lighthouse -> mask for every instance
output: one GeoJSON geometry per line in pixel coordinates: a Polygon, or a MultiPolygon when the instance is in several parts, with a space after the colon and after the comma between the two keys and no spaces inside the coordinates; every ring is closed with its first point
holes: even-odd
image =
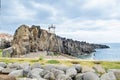
{"type": "Polygon", "coordinates": [[[49,28],[48,26],[49,33],[51,33],[55,34],[55,26],[52,24],[49,28]]]}

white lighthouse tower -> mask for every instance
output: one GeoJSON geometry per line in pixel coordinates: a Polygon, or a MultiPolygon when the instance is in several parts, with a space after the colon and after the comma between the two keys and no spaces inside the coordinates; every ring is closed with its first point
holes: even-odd
{"type": "Polygon", "coordinates": [[[49,28],[48,26],[49,33],[51,33],[55,34],[55,26],[52,24],[49,28]]]}

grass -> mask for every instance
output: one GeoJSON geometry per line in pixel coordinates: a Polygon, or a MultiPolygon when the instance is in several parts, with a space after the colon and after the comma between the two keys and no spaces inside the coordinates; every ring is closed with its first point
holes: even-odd
{"type": "Polygon", "coordinates": [[[57,60],[48,60],[47,63],[52,64],[56,64],[61,63],[57,60]]]}
{"type": "Polygon", "coordinates": [[[2,49],[0,49],[0,57],[2,57],[2,49]]]}
{"type": "Polygon", "coordinates": [[[28,63],[32,64],[36,62],[40,62],[42,65],[49,64],[61,64],[65,65],[70,66],[74,64],[81,64],[83,66],[87,66],[92,67],[97,64],[99,64],[103,66],[106,70],[111,69],[120,69],[120,61],[112,62],[114,61],[109,62],[111,61],[87,61],[72,59],[74,60],[54,60],[42,59],[38,58],[37,60],[37,58],[33,59],[27,58],[0,58],[0,62],[4,62],[8,63],[15,62],[23,63],[24,62],[30,62],[28,63]]]}

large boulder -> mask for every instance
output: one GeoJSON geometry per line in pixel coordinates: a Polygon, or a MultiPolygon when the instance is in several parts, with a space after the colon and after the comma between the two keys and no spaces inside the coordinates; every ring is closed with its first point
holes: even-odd
{"type": "MultiPolygon", "coordinates": [[[[93,72],[87,72],[83,74],[83,80],[99,80],[99,78],[97,74],[93,72]]],[[[106,80],[107,80],[107,79],[106,78],[106,80]]]]}
{"type": "Polygon", "coordinates": [[[83,66],[82,69],[82,73],[89,72],[95,72],[95,70],[90,67],[86,66],[83,66]]]}
{"type": "Polygon", "coordinates": [[[29,74],[28,72],[28,77],[31,78],[35,78],[39,80],[40,78],[41,80],[41,76],[40,75],[43,70],[44,69],[37,68],[35,68],[31,70],[29,74]]]}
{"type": "Polygon", "coordinates": [[[102,74],[106,72],[104,68],[100,65],[94,65],[93,68],[94,70],[95,68],[96,72],[102,74]]]}
{"type": "Polygon", "coordinates": [[[18,63],[8,63],[7,68],[14,69],[19,69],[20,68],[20,64],[18,63]]]}
{"type": "Polygon", "coordinates": [[[6,74],[8,74],[17,69],[4,68],[5,69],[2,69],[1,73],[6,74]]]}
{"type": "Polygon", "coordinates": [[[8,74],[11,76],[19,77],[23,77],[23,70],[15,70],[11,72],[8,74]]]}
{"type": "Polygon", "coordinates": [[[17,79],[13,76],[7,75],[1,75],[0,73],[0,80],[15,80],[17,79]]]}
{"type": "Polygon", "coordinates": [[[2,57],[11,57],[13,52],[13,48],[11,47],[3,49],[2,53],[2,57]]]}
{"type": "Polygon", "coordinates": [[[83,74],[80,73],[76,75],[75,80],[83,80],[83,74]]]}
{"type": "Polygon", "coordinates": [[[0,67],[6,68],[5,67],[8,65],[4,62],[0,62],[0,67]]]}
{"type": "Polygon", "coordinates": [[[50,72],[48,73],[44,76],[45,79],[50,80],[56,80],[55,77],[54,73],[50,72]]]}
{"type": "Polygon", "coordinates": [[[66,70],[66,75],[70,76],[71,78],[75,77],[76,73],[77,75],[77,69],[76,71],[75,67],[71,67],[66,70]]]}
{"type": "Polygon", "coordinates": [[[110,73],[106,73],[102,75],[100,80],[117,80],[113,72],[108,72],[110,73]]]}
{"type": "Polygon", "coordinates": [[[31,65],[31,67],[32,69],[37,68],[42,68],[40,63],[38,62],[37,62],[31,65]]]}
{"type": "Polygon", "coordinates": [[[120,69],[110,69],[109,68],[108,73],[111,72],[113,72],[117,80],[120,80],[120,69]]]}

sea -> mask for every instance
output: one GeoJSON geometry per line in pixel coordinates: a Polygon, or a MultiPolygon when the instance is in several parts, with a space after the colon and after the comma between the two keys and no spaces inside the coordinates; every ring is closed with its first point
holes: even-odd
{"type": "Polygon", "coordinates": [[[81,59],[90,60],[94,60],[107,61],[120,61],[120,43],[104,43],[104,44],[109,46],[111,48],[101,49],[96,49],[96,52],[91,53],[93,54],[88,55],[84,55],[79,57],[81,59]]]}

